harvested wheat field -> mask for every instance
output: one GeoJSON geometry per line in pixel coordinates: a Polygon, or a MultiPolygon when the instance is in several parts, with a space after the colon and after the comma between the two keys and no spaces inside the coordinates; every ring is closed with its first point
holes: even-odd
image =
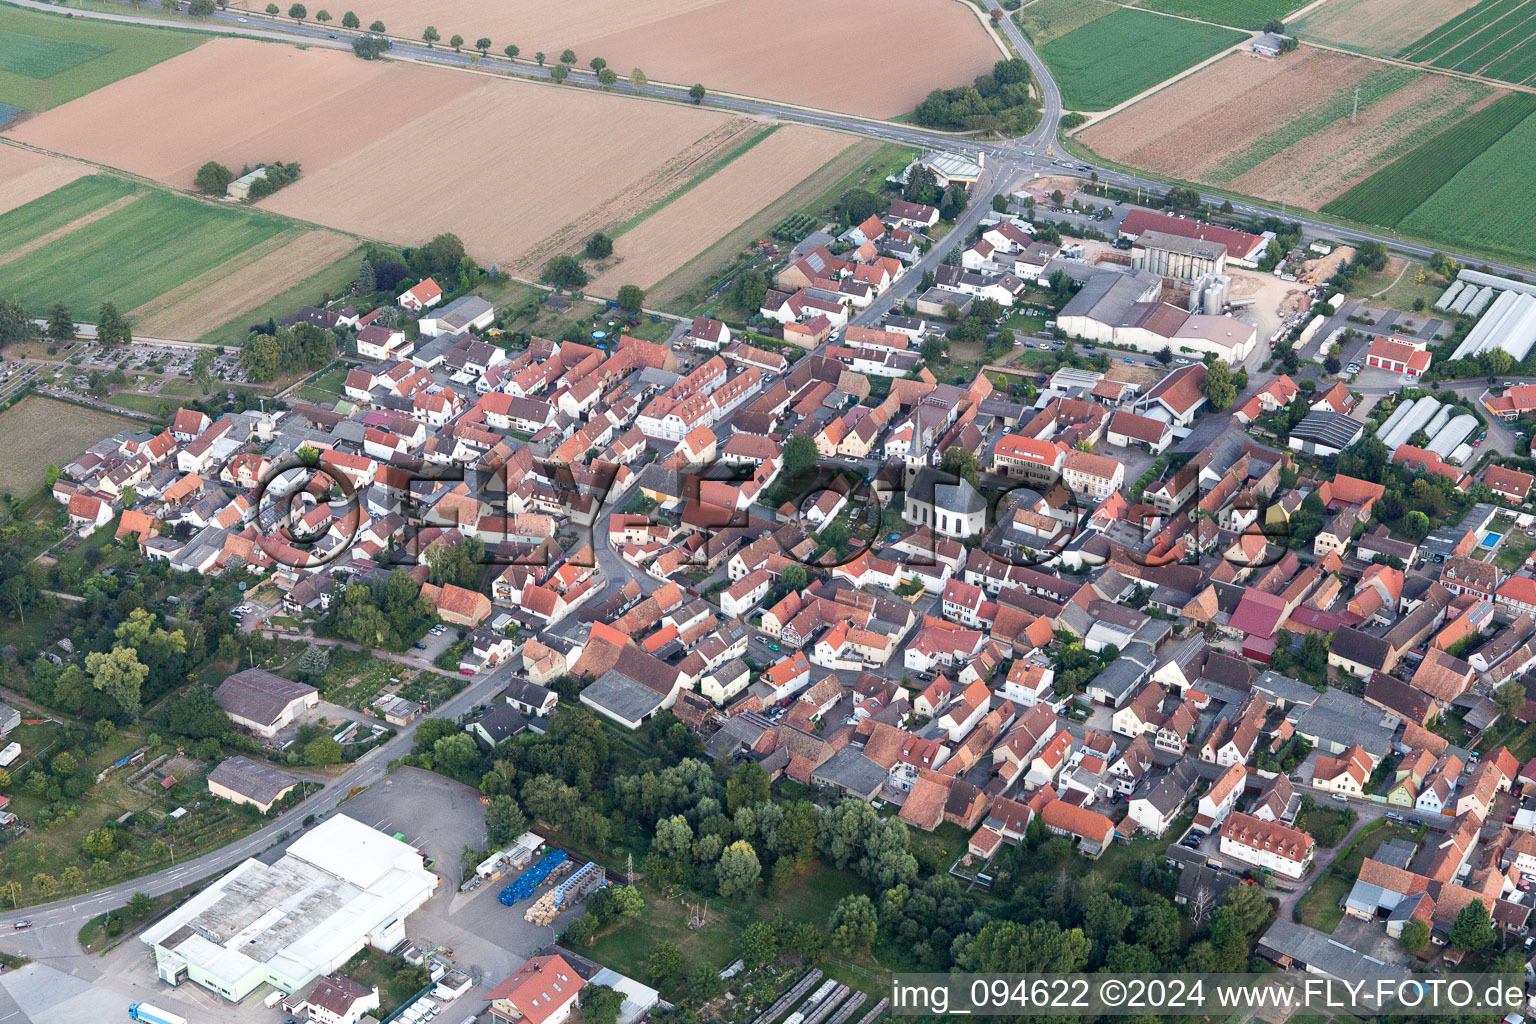
{"type": "MultiPolygon", "coordinates": [[[[324,168],[395,132],[411,113],[433,111],[484,86],[484,79],[405,63],[364,61],[340,52],[304,50],[246,40],[218,39],[31,119],[9,134],[19,141],[137,173],[179,187],[190,187],[197,168],[210,158],[238,171],[243,165],[274,161],[299,162],[305,174],[324,168]],[[146,132],[146,123],[175,127],[146,132]]],[[[420,143],[397,140],[394,147],[403,159],[420,143]]]]}
{"type": "Polygon", "coordinates": [[[1081,137],[1107,158],[1161,175],[1214,185],[1316,209],[1389,162],[1492,99],[1493,91],[1481,84],[1438,76],[1338,53],[1308,48],[1287,61],[1264,61],[1236,54],[1083,131],[1081,137]],[[1351,124],[1351,113],[1358,88],[1360,113],[1351,124]]]}
{"type": "Polygon", "coordinates": [[[0,145],[0,214],[17,208],[89,173],[92,169],[77,163],[46,156],[12,146],[0,145]]]}
{"type": "Polygon", "coordinates": [[[617,260],[593,281],[588,290],[595,295],[614,295],[623,284],[637,284],[648,289],[701,252],[701,239],[714,239],[725,235],[822,167],[853,143],[849,137],[793,124],[780,129],[616,238],[614,255],[617,260]]]}
{"type": "Polygon", "coordinates": [[[295,229],[231,258],[181,286],[130,312],[137,331],[145,336],[194,340],[230,321],[239,314],[256,307],[345,256],[358,245],[356,238],[325,230],[295,229]]]}
{"type": "Polygon", "coordinates": [[[582,0],[554,4],[533,0],[363,0],[353,8],[364,24],[381,19],[392,33],[416,39],[430,23],[445,40],[457,32],[470,41],[488,35],[497,54],[509,43],[518,45],[525,59],[542,50],[551,64],[566,47],[574,50],[583,71],[593,57],[602,57],[623,76],[638,65],[654,80],[690,84],[697,81],[714,90],[747,94],[874,117],[888,117],[909,111],[933,89],[966,84],[1003,56],[981,23],[974,8],[960,0],[848,0],[832,5],[819,0],[638,0],[634,3],[582,0]]]}
{"type": "MultiPolygon", "coordinates": [[[[535,269],[555,253],[576,247],[594,230],[641,215],[741,145],[761,123],[702,108],[665,104],[395,62],[365,62],[341,53],[296,50],[239,40],[218,40],[25,123],[18,137],[40,147],[78,155],[186,187],[202,162],[215,158],[234,168],[261,160],[299,161],[303,170],[300,180],[261,202],[261,208],[358,235],[403,244],[419,244],[444,231],[456,232],[477,259],[511,269],[535,269]],[[147,123],[176,124],[176,131],[146,133],[133,127],[147,123]]],[[[701,247],[719,236],[701,223],[694,240],[701,247]]]]}
{"type": "Polygon", "coordinates": [[[1318,41],[1366,53],[1391,56],[1476,4],[1478,0],[1330,0],[1290,26],[1301,39],[1318,41]]]}

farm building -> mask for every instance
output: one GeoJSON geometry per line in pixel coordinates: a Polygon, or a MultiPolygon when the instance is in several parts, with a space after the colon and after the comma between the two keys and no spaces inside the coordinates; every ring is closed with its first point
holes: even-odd
{"type": "Polygon", "coordinates": [[[1313,410],[1291,430],[1288,440],[1289,447],[1295,450],[1322,456],[1335,456],[1359,440],[1363,434],[1364,424],[1345,415],[1326,410],[1313,410]]]}
{"type": "Polygon", "coordinates": [[[482,330],[490,325],[494,318],[494,305],[479,296],[468,295],[460,297],[432,314],[424,316],[418,321],[421,335],[425,337],[454,336],[462,335],[471,330],[482,330]]]}
{"type": "Polygon", "coordinates": [[[227,197],[237,201],[244,201],[250,198],[250,189],[257,181],[265,178],[268,170],[264,167],[259,167],[230,182],[226,189],[227,197]]]}
{"type": "Polygon", "coordinates": [[[319,700],[318,692],[314,687],[292,681],[259,668],[249,668],[228,677],[214,692],[215,698],[235,725],[268,739],[272,738],[306,708],[316,707],[319,700]]]}
{"type": "Polygon", "coordinates": [[[237,804],[248,804],[254,806],[263,813],[267,813],[272,805],[292,790],[299,780],[269,765],[238,755],[225,759],[207,776],[207,785],[212,794],[237,804]]]}

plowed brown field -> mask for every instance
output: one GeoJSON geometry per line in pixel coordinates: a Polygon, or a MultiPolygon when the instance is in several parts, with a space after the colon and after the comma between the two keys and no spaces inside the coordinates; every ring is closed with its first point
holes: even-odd
{"type": "Polygon", "coordinates": [[[573,48],[583,70],[591,58],[603,57],[623,76],[637,65],[656,81],[701,82],[711,89],[742,93],[874,117],[887,117],[908,111],[934,88],[967,84],[1002,56],[970,5],[956,0],[778,0],[639,0],[623,3],[595,0],[362,0],[353,8],[365,25],[380,18],[392,33],[416,39],[430,23],[445,40],[457,33],[470,40],[491,37],[495,54],[514,42],[528,59],[541,50],[552,63],[565,48],[573,48]]]}
{"type": "Polygon", "coordinates": [[[614,295],[623,284],[637,284],[648,289],[702,251],[701,236],[712,240],[735,228],[819,169],[853,142],[849,137],[794,124],[782,128],[615,240],[615,263],[594,280],[588,289],[595,295],[614,295]]]}
{"type": "Polygon", "coordinates": [[[60,160],[11,146],[0,145],[0,214],[16,208],[90,172],[90,168],[70,161],[60,160]]]}

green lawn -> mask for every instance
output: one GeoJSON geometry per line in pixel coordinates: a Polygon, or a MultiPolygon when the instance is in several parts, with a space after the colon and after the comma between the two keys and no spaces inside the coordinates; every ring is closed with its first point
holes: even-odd
{"type": "Polygon", "coordinates": [[[1224,25],[1255,30],[1261,29],[1271,20],[1283,20],[1288,14],[1304,5],[1304,0],[1141,0],[1138,6],[1142,8],[1204,20],[1224,25]]]}
{"type": "MultiPolygon", "coordinates": [[[[81,316],[109,299],[122,311],[128,311],[159,296],[229,258],[286,229],[285,221],[259,212],[216,206],[167,192],[148,190],[141,197],[0,267],[0,292],[39,315],[57,301],[81,316]]],[[[0,217],[0,237],[8,237],[13,218],[35,232],[39,218],[30,211],[36,203],[49,204],[47,223],[62,217],[65,223],[89,210],[76,209],[73,216],[50,205],[51,196],[45,196],[0,217]]],[[[99,191],[87,196],[90,210],[101,206],[99,191]]]]}
{"type": "Polygon", "coordinates": [[[333,403],[341,396],[349,368],[343,364],[338,364],[298,390],[297,397],[305,401],[320,404],[333,403]]]}
{"type": "MultiPolygon", "coordinates": [[[[707,922],[700,928],[689,929],[690,911],[683,906],[682,899],[696,907],[704,900],[676,886],[662,888],[642,882],[638,885],[647,905],[640,918],[615,926],[603,934],[582,954],[615,970],[643,980],[646,960],[660,942],[671,942],[681,949],[690,969],[704,962],[722,968],[734,958],[741,929],[756,920],[769,921],[781,911],[788,920],[809,922],[824,929],[834,905],[846,895],[863,894],[875,897],[869,886],[847,871],[840,871],[817,859],[801,868],[783,890],[742,900],[709,899],[707,922]]],[[[849,982],[852,987],[867,987],[857,982],[849,982]]]]}
{"type": "Polygon", "coordinates": [[[1364,859],[1375,854],[1382,843],[1392,838],[1404,838],[1414,842],[1422,835],[1423,829],[1413,829],[1382,818],[1364,827],[1321,876],[1317,878],[1295,906],[1294,917],[1301,923],[1331,934],[1345,916],[1339,904],[1352,888],[1364,859]]]}
{"type": "Polygon", "coordinates": [[[1241,41],[1245,34],[1233,30],[1160,16],[1146,11],[1119,8],[1048,43],[1038,49],[1060,86],[1065,107],[1077,110],[1106,110],[1241,41]]]}
{"type": "Polygon", "coordinates": [[[1504,538],[1494,558],[1495,565],[1509,573],[1519,570],[1536,547],[1536,539],[1529,538],[1522,533],[1512,530],[1504,538]]]}
{"type": "Polygon", "coordinates": [[[205,34],[107,23],[64,17],[0,5],[0,102],[36,112],[50,109],[193,48],[208,38],[205,34]]]}

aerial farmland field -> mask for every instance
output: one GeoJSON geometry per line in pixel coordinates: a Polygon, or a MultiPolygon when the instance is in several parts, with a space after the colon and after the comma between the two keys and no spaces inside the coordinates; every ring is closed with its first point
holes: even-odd
{"type": "MultiPolygon", "coordinates": [[[[1002,54],[973,7],[959,0],[847,0],[833,5],[816,0],[637,0],[633,3],[581,0],[553,4],[532,0],[357,0],[354,9],[364,24],[380,18],[391,32],[416,39],[430,23],[446,39],[456,32],[471,40],[486,35],[499,55],[507,44],[518,45],[525,60],[543,51],[551,64],[566,47],[574,50],[583,71],[594,57],[604,58],[622,77],[638,66],[653,80],[689,84],[699,81],[713,91],[730,91],[873,117],[889,117],[908,111],[934,88],[968,81],[987,71],[1002,54]],[[888,73],[897,54],[920,54],[922,59],[902,62],[900,73],[888,73]],[[878,40],[878,45],[844,45],[855,39],[878,40]]],[[[265,4],[243,0],[236,5],[260,10],[265,4]]]]}
{"type": "Polygon", "coordinates": [[[1066,108],[1089,111],[1109,109],[1241,41],[1246,36],[1236,31],[1109,4],[1099,0],[1043,0],[1049,6],[1037,13],[1026,7],[1020,22],[1026,33],[1043,25],[1039,38],[1031,34],[1040,54],[1057,80],[1066,108]],[[1076,26],[1061,34],[1055,34],[1070,25],[1076,26]]]}
{"type": "Polygon", "coordinates": [[[1534,264],[1536,259],[1536,178],[1530,171],[1536,164],[1536,116],[1529,116],[1472,160],[1399,223],[1402,231],[1449,245],[1460,245],[1534,264]]]}
{"type": "Polygon", "coordinates": [[[111,301],[122,311],[129,311],[178,287],[207,270],[286,230],[285,221],[253,211],[219,206],[94,174],[0,216],[0,236],[22,243],[0,255],[0,292],[39,315],[56,301],[88,317],[102,301],[111,301]]]}
{"type": "Polygon", "coordinates": [[[50,157],[11,146],[0,146],[0,214],[29,202],[89,173],[90,168],[74,162],[50,157]]]}
{"type": "MultiPolygon", "coordinates": [[[[365,62],[346,54],[288,48],[241,40],[222,39],[27,122],[11,133],[21,141],[117,167],[185,188],[202,162],[214,158],[233,168],[276,159],[300,163],[301,179],[261,202],[259,207],[346,233],[410,246],[441,232],[455,232],[482,263],[534,274],[552,255],[578,247],[595,230],[634,221],[717,166],[738,177],[728,158],[763,130],[762,122],[709,109],[641,102],[591,91],[491,78],[396,62],[365,62]],[[144,133],[145,118],[178,126],[175,132],[144,133]]],[[[772,199],[774,185],[744,183],[739,193],[753,200],[732,213],[688,195],[656,214],[663,219],[632,238],[622,253],[635,269],[647,265],[646,239],[654,240],[659,267],[676,258],[662,228],[688,231],[697,250],[704,248],[772,199]]],[[[743,167],[776,184],[785,174],[745,151],[743,167]]],[[[834,135],[789,159],[799,178],[807,151],[828,148],[827,159],[847,142],[834,135]]],[[[828,138],[825,132],[795,133],[786,138],[828,138]]],[[[156,317],[178,315],[169,303],[156,317]]]]}
{"type": "Polygon", "coordinates": [[[0,102],[36,112],[59,105],[195,47],[208,38],[198,33],[68,19],[0,4],[0,102]]]}
{"type": "Polygon", "coordinates": [[[1465,168],[1536,110],[1536,96],[1523,93],[1510,93],[1437,135],[1385,167],[1322,208],[1325,212],[1367,223],[1396,227],[1465,168]]]}
{"type": "Polygon", "coordinates": [[[848,137],[803,126],[784,126],[614,239],[617,263],[592,282],[590,290],[599,295],[615,294],[620,286],[629,282],[649,288],[683,265],[699,251],[699,226],[708,223],[710,238],[723,235],[811,175],[852,143],[848,137]]]}
{"type": "Polygon", "coordinates": [[[1079,136],[1098,153],[1118,162],[1181,180],[1194,181],[1316,209],[1491,100],[1495,91],[1481,84],[1386,65],[1364,58],[1306,48],[1280,61],[1258,61],[1243,55],[1233,55],[1088,128],[1079,136]],[[1350,121],[1357,87],[1361,110],[1350,121]]]}
{"type": "Polygon", "coordinates": [[[1287,15],[1305,5],[1305,0],[1139,0],[1136,7],[1188,17],[1240,28],[1261,29],[1271,20],[1284,20],[1287,15]]]}
{"type": "Polygon", "coordinates": [[[1312,40],[1354,51],[1382,56],[1394,56],[1402,49],[1475,4],[1479,0],[1438,0],[1434,3],[1426,3],[1421,0],[1330,0],[1288,26],[1303,40],[1312,40]]]}
{"type": "Polygon", "coordinates": [[[21,499],[43,485],[48,465],[64,465],[77,458],[91,445],[121,429],[142,430],[144,423],[105,411],[85,408],[30,394],[0,414],[0,436],[7,440],[0,450],[0,491],[21,499]]]}
{"type": "Polygon", "coordinates": [[[1536,79],[1536,5],[1529,0],[1484,0],[1475,7],[1458,17],[1452,18],[1401,50],[1398,56],[1406,60],[1518,84],[1528,84],[1536,79]]]}

